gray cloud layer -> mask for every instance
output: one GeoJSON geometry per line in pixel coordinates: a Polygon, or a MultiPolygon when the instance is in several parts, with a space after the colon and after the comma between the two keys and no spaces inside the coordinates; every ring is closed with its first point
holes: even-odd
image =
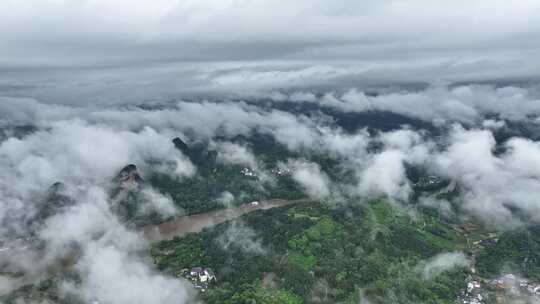
{"type": "Polygon", "coordinates": [[[438,1],[416,0],[405,3],[398,1],[299,1],[285,4],[268,1],[255,2],[239,0],[211,1],[180,1],[176,0],[144,1],[29,1],[23,2],[4,0],[0,33],[6,42],[3,51],[4,63],[24,65],[58,63],[72,65],[78,62],[89,63],[176,59],[207,60],[295,58],[328,59],[374,58],[433,54],[444,55],[466,51],[509,54],[524,52],[538,47],[537,39],[540,26],[536,17],[540,7],[536,1],[525,0],[513,1],[438,1]]]}
{"type": "Polygon", "coordinates": [[[51,101],[72,103],[130,101],[197,93],[217,93],[320,86],[348,87],[357,85],[447,82],[494,79],[537,77],[540,64],[536,55],[540,50],[540,23],[536,17],[540,11],[540,4],[533,0],[501,1],[471,0],[447,1],[416,0],[404,2],[392,0],[378,1],[296,1],[292,3],[278,3],[271,1],[220,0],[189,1],[171,0],[147,1],[63,0],[51,1],[33,0],[29,1],[3,0],[0,14],[2,45],[0,52],[0,94],[37,97],[51,101]]]}
{"type": "MultiPolygon", "coordinates": [[[[411,93],[385,94],[370,98],[355,89],[330,100],[329,94],[318,97],[297,93],[289,95],[332,107],[345,112],[378,109],[391,111],[433,122],[458,123],[462,122],[473,123],[474,129],[464,129],[457,124],[449,128],[449,137],[441,139],[436,143],[420,132],[407,129],[370,135],[364,130],[348,133],[321,118],[296,115],[276,110],[267,110],[241,102],[179,102],[171,104],[170,108],[149,111],[131,107],[123,108],[76,107],[48,105],[25,99],[18,103],[9,99],[0,118],[5,123],[35,123],[48,131],[40,131],[22,140],[11,139],[0,146],[8,176],[22,175],[29,180],[3,191],[27,194],[38,191],[32,189],[46,186],[58,179],[80,179],[83,172],[94,182],[107,177],[124,163],[136,160],[144,171],[146,159],[160,159],[167,165],[160,169],[168,174],[182,176],[193,174],[195,168],[173,148],[169,140],[178,134],[191,134],[200,139],[211,139],[217,135],[231,138],[237,135],[246,135],[254,130],[271,135],[281,144],[292,151],[310,154],[316,153],[330,155],[343,163],[343,169],[352,173],[356,181],[346,185],[333,185],[326,173],[318,165],[301,160],[291,160],[285,165],[293,169],[291,176],[313,197],[322,198],[344,190],[348,195],[369,196],[383,195],[401,201],[407,201],[412,191],[410,182],[406,177],[404,163],[427,165],[431,171],[459,183],[465,189],[461,198],[465,209],[489,221],[503,224],[508,227],[520,224],[523,220],[516,217],[509,207],[516,206],[528,212],[530,220],[539,221],[534,194],[539,189],[536,155],[540,149],[536,142],[522,138],[513,138],[504,143],[506,153],[496,155],[493,131],[504,126],[503,122],[491,119],[483,120],[485,114],[495,114],[501,117],[536,124],[539,111],[535,91],[516,87],[463,86],[452,89],[436,88],[411,93]],[[56,164],[61,160],[55,160],[60,151],[67,153],[62,159],[71,159],[76,166],[64,172],[56,164]],[[88,140],[107,148],[91,153],[79,153],[93,147],[88,140]],[[374,142],[382,146],[381,151],[371,151],[367,148],[374,142]],[[97,157],[105,160],[94,166],[97,157]],[[429,107],[430,102],[444,105],[429,107]],[[410,104],[408,108],[401,107],[403,102],[410,104]],[[40,171],[39,175],[29,173],[40,171]]],[[[259,169],[258,161],[248,148],[220,141],[220,160],[259,169]]],[[[438,206],[449,206],[443,202],[436,202],[438,206]]],[[[434,202],[424,198],[425,203],[434,202]]]]}

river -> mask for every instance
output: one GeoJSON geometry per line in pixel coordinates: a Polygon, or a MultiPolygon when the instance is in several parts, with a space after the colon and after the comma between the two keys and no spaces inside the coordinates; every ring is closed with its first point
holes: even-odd
{"type": "MultiPolygon", "coordinates": [[[[195,233],[218,224],[234,219],[248,213],[258,210],[264,210],[308,201],[308,199],[287,200],[281,199],[271,199],[273,200],[262,201],[257,203],[247,204],[237,207],[178,217],[169,221],[154,225],[147,225],[140,228],[139,232],[142,237],[152,243],[177,237],[181,237],[189,233],[195,233]]],[[[40,281],[51,277],[70,268],[74,265],[81,253],[75,250],[71,250],[65,254],[63,258],[55,260],[55,264],[40,267],[40,269],[34,269],[31,274],[21,276],[16,278],[0,275],[0,296],[8,294],[24,286],[34,284],[40,281]]],[[[16,259],[23,258],[22,254],[29,260],[37,259],[47,256],[46,252],[39,252],[25,251],[17,255],[16,259]]],[[[2,254],[9,254],[9,251],[2,254]]]]}

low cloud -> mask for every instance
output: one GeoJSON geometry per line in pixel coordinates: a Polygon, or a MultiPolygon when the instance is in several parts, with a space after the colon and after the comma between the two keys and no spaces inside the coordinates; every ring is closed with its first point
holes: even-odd
{"type": "Polygon", "coordinates": [[[161,193],[150,187],[144,187],[140,193],[141,197],[141,205],[137,207],[140,208],[142,214],[147,214],[150,212],[156,212],[161,215],[168,216],[177,216],[181,213],[177,206],[174,205],[172,198],[168,195],[161,193]]]}
{"type": "Polygon", "coordinates": [[[79,190],[77,198],[78,203],[66,212],[57,214],[46,220],[45,224],[38,237],[46,243],[46,256],[28,266],[27,272],[36,277],[47,276],[47,266],[53,264],[56,258],[72,258],[80,256],[73,268],[77,272],[79,280],[64,279],[60,284],[61,296],[66,295],[75,296],[87,302],[96,301],[108,303],[191,303],[195,298],[195,293],[187,282],[161,274],[148,265],[143,250],[147,245],[145,240],[137,233],[126,228],[111,211],[108,195],[104,189],[97,187],[79,190]]]}
{"type": "Polygon", "coordinates": [[[403,201],[407,201],[412,190],[409,182],[405,175],[405,170],[404,166],[405,154],[397,150],[388,150],[374,156],[367,167],[359,173],[358,194],[370,197],[382,195],[403,201]]]}
{"type": "Polygon", "coordinates": [[[104,245],[97,242],[90,242],[84,249],[85,253],[75,267],[83,277],[82,284],[64,283],[63,288],[65,292],[74,293],[88,302],[95,300],[106,303],[116,303],[120,304],[139,303],[159,304],[164,303],[185,303],[194,302],[195,292],[188,283],[176,278],[166,277],[152,269],[139,257],[130,255],[122,249],[118,249],[113,245],[104,245]]]}
{"type": "Polygon", "coordinates": [[[225,191],[220,194],[220,196],[215,200],[217,201],[227,208],[230,208],[234,206],[232,205],[235,199],[235,197],[232,193],[228,191],[225,191]]]}
{"type": "MultiPolygon", "coordinates": [[[[1,123],[5,125],[35,124],[36,129],[23,136],[7,138],[0,143],[0,218],[3,223],[0,234],[5,239],[28,232],[24,224],[39,210],[41,200],[55,182],[63,182],[66,194],[76,202],[47,219],[38,237],[47,243],[51,257],[61,255],[74,244],[79,245],[83,258],[77,268],[83,275],[81,296],[88,298],[98,291],[109,297],[109,287],[99,285],[98,264],[125,259],[124,265],[110,265],[118,277],[137,285],[146,280],[149,286],[163,286],[164,290],[171,290],[180,283],[158,275],[136,253],[146,244],[119,221],[110,210],[110,183],[121,168],[130,163],[136,163],[143,178],[157,172],[176,178],[190,178],[197,169],[171,142],[175,136],[213,143],[221,162],[265,170],[249,146],[233,143],[235,137],[259,133],[270,137],[293,155],[303,155],[305,159],[291,157],[280,165],[290,170],[290,176],[310,198],[319,199],[339,197],[359,198],[384,197],[407,204],[415,186],[408,178],[406,166],[420,166],[432,174],[448,180],[459,189],[459,197],[451,201],[437,200],[426,195],[418,199],[421,204],[437,208],[443,213],[467,212],[503,230],[540,220],[535,194],[540,187],[540,143],[519,136],[496,142],[495,131],[512,126],[507,120],[520,119],[532,124],[539,115],[533,91],[515,87],[464,86],[455,88],[435,88],[413,92],[391,93],[370,97],[357,91],[319,95],[302,92],[292,99],[321,103],[346,112],[386,110],[443,124],[436,138],[428,131],[405,126],[398,130],[384,132],[367,128],[347,132],[330,117],[319,112],[299,114],[268,108],[254,102],[228,101],[175,101],[148,110],[133,106],[84,108],[43,104],[33,100],[5,103],[7,111],[0,113],[1,123]],[[327,169],[327,162],[316,163],[322,157],[336,166],[327,169]],[[446,105],[431,107],[430,103],[438,100],[446,105]],[[413,109],[400,108],[401,102],[412,105],[413,109]]],[[[225,249],[236,247],[247,252],[263,255],[266,250],[253,230],[243,223],[231,223],[218,240],[225,249]]],[[[154,189],[142,187],[141,192],[147,204],[140,205],[142,212],[156,211],[165,216],[179,214],[170,198],[154,189]]],[[[449,265],[463,265],[460,254],[453,253],[427,262],[426,276],[433,276],[449,265]]],[[[218,200],[227,206],[235,199],[231,193],[224,193],[218,200]]],[[[188,290],[178,288],[178,299],[187,299],[188,290]]],[[[126,298],[108,298],[112,301],[128,301],[130,295],[118,295],[126,298]]],[[[140,290],[142,298],[154,296],[150,291],[140,290]]],[[[167,302],[171,293],[165,293],[159,300],[167,302]]]]}
{"type": "Polygon", "coordinates": [[[540,151],[540,145],[536,142],[521,138],[512,138],[505,143],[506,151],[503,155],[495,155],[495,140],[492,133],[487,130],[466,130],[456,125],[451,133],[448,148],[435,156],[435,165],[441,174],[457,181],[464,187],[462,197],[464,208],[487,221],[493,222],[496,226],[509,228],[528,220],[539,221],[537,200],[533,194],[540,186],[538,179],[540,173],[535,169],[540,161],[536,156],[540,151]],[[528,216],[520,217],[512,212],[512,206],[524,212],[528,216]]]}
{"type": "Polygon", "coordinates": [[[425,280],[430,280],[443,273],[444,272],[460,267],[468,267],[470,264],[470,260],[461,252],[448,252],[446,253],[442,253],[435,256],[426,261],[422,268],[422,275],[425,280]]]}
{"type": "Polygon", "coordinates": [[[215,147],[218,151],[218,160],[228,164],[238,165],[242,165],[254,169],[258,169],[258,163],[255,157],[248,147],[242,145],[226,142],[224,143],[216,143],[215,147]]]}
{"type": "Polygon", "coordinates": [[[292,178],[299,184],[310,197],[318,199],[328,197],[331,193],[331,182],[327,175],[323,172],[318,164],[309,162],[302,160],[289,160],[286,164],[282,164],[281,166],[291,171],[292,178]]]}
{"type": "Polygon", "coordinates": [[[502,128],[506,126],[506,123],[503,121],[491,119],[487,119],[482,122],[482,126],[485,128],[493,130],[496,130],[502,128]]]}
{"type": "MultiPolygon", "coordinates": [[[[317,99],[309,98],[303,101],[313,102],[345,112],[388,111],[423,120],[440,124],[446,121],[473,123],[481,119],[487,114],[495,114],[504,119],[519,120],[526,119],[531,115],[539,116],[540,112],[540,103],[534,89],[509,86],[503,87],[496,87],[488,85],[464,85],[455,87],[439,86],[434,86],[424,90],[414,91],[401,91],[393,93],[383,93],[375,96],[371,96],[357,89],[352,89],[342,93],[329,92],[317,99]]],[[[294,92],[289,98],[296,98],[294,92]]]]}
{"type": "MultiPolygon", "coordinates": [[[[157,171],[175,178],[185,178],[194,174],[196,168],[171,143],[172,134],[143,126],[136,130],[122,130],[108,124],[97,124],[81,119],[66,117],[66,113],[76,113],[77,109],[66,109],[42,105],[46,110],[38,120],[38,129],[20,138],[11,137],[0,143],[0,166],[3,173],[0,178],[0,238],[8,242],[14,238],[24,239],[33,234],[46,248],[44,252],[35,252],[39,259],[32,263],[26,263],[16,249],[2,253],[30,278],[46,277],[48,267],[59,259],[82,256],[75,268],[81,276],[81,283],[71,282],[79,295],[86,300],[97,297],[108,303],[132,303],[144,299],[144,303],[185,303],[191,299],[188,285],[154,272],[137,252],[146,247],[146,243],[135,232],[129,231],[111,210],[114,203],[110,197],[110,191],[114,184],[113,179],[123,167],[130,163],[137,163],[143,176],[157,171]],[[52,208],[51,206],[41,206],[54,185],[61,185],[61,195],[71,202],[59,210],[49,210],[50,216],[39,219],[42,223],[35,232],[27,224],[43,207],[52,208]],[[119,292],[122,286],[137,286],[137,293],[119,292]]],[[[156,212],[165,217],[179,214],[170,198],[147,185],[141,186],[138,213],[156,212]]],[[[31,121],[35,118],[31,116],[3,121],[11,123],[22,123],[25,118],[31,121]]],[[[1,290],[8,290],[11,282],[2,282],[1,290]]],[[[26,251],[31,252],[35,248],[29,247],[26,251]]]]}
{"type": "Polygon", "coordinates": [[[263,255],[267,252],[262,243],[253,229],[245,224],[242,220],[234,220],[229,223],[226,229],[223,233],[218,236],[216,240],[221,247],[226,250],[238,249],[246,253],[251,254],[263,255]]]}
{"type": "MultiPolygon", "coordinates": [[[[53,106],[40,104],[45,110],[39,120],[42,129],[21,139],[11,138],[1,143],[0,152],[6,178],[2,185],[8,185],[8,180],[22,175],[22,182],[2,189],[10,210],[24,205],[23,201],[42,192],[55,181],[69,181],[78,184],[89,181],[100,184],[108,180],[124,165],[132,162],[137,163],[143,175],[151,169],[176,177],[190,176],[197,170],[172,144],[170,139],[178,135],[188,134],[195,139],[212,141],[215,137],[232,138],[238,135],[250,135],[254,130],[271,136],[290,151],[307,155],[328,155],[339,161],[341,171],[353,173],[355,180],[343,185],[334,185],[320,166],[308,161],[291,161],[290,166],[295,168],[293,176],[310,196],[319,198],[327,196],[338,189],[348,195],[365,197],[384,196],[406,202],[411,193],[412,186],[405,173],[405,164],[426,166],[431,173],[444,177],[461,186],[461,198],[464,209],[489,221],[518,225],[524,221],[537,220],[534,200],[530,195],[537,187],[534,167],[537,143],[521,138],[512,138],[503,144],[506,152],[501,155],[494,152],[496,144],[493,133],[503,125],[502,121],[480,119],[476,129],[466,129],[457,125],[448,128],[449,136],[436,139],[429,136],[423,131],[405,127],[397,131],[369,133],[365,128],[348,133],[326,118],[319,116],[294,115],[284,111],[263,108],[242,102],[195,102],[179,101],[159,109],[145,110],[136,107],[91,109],[87,112],[63,105],[60,110],[53,106]],[[529,219],[516,217],[510,210],[509,205],[528,212],[529,219]],[[514,185],[512,192],[504,185],[514,185]],[[374,144],[381,149],[370,149],[374,144]]],[[[480,117],[488,105],[481,105],[480,100],[489,99],[498,104],[491,109],[501,113],[501,117],[516,118],[533,116],[537,114],[532,92],[511,87],[499,88],[484,86],[472,86],[450,89],[434,89],[412,93],[411,102],[418,96],[425,95],[424,100],[437,96],[457,99],[479,110],[473,111],[480,117]],[[509,101],[522,99],[510,108],[509,101]]],[[[221,161],[260,168],[258,161],[248,147],[221,140],[218,143],[221,161]]],[[[441,118],[435,107],[424,114],[434,120],[441,118]]],[[[402,98],[406,93],[375,97],[381,99],[402,98]]],[[[430,107],[426,105],[413,108],[419,111],[430,107]]],[[[37,113],[29,114],[29,123],[37,113]]],[[[5,210],[1,214],[5,218],[9,210],[5,210]]],[[[32,106],[26,109],[32,113],[32,106]]]]}

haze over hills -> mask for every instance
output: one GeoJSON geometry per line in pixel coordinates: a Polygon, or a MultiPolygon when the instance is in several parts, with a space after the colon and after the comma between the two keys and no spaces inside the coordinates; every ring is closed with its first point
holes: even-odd
{"type": "MultiPolygon", "coordinates": [[[[468,85],[420,91],[370,95],[354,90],[339,95],[332,93],[318,95],[302,92],[266,99],[173,101],[149,106],[78,107],[46,104],[28,100],[8,106],[3,117],[6,137],[1,145],[6,206],[2,225],[5,236],[3,254],[5,282],[36,276],[27,283],[42,284],[38,289],[27,287],[10,296],[53,301],[97,301],[116,302],[122,287],[107,280],[150,283],[182,291],[186,301],[243,301],[255,296],[260,301],[326,302],[359,301],[358,292],[371,301],[426,302],[437,301],[447,303],[475,295],[467,293],[467,282],[482,281],[484,298],[493,300],[501,293],[487,282],[509,273],[529,278],[533,284],[537,278],[535,191],[539,185],[534,175],[537,129],[536,95],[533,88],[468,85]],[[136,232],[144,225],[163,223],[179,217],[208,212],[276,198],[294,200],[307,197],[311,201],[270,211],[258,211],[196,235],[153,245],[151,252],[156,265],[145,260],[147,242],[136,232]],[[177,277],[185,267],[211,267],[219,280],[199,297],[185,280],[177,277]],[[431,260],[443,263],[435,278],[420,278],[421,289],[396,285],[392,266],[412,275],[431,260]],[[114,260],[132,263],[127,269],[120,263],[113,277],[105,277],[98,265],[114,265],[114,260]],[[440,98],[438,107],[425,108],[419,105],[404,109],[403,103],[426,103],[428,98],[440,98]],[[73,249],[78,253],[63,271],[46,272],[71,255],[73,249]],[[30,266],[19,258],[39,253],[41,262],[30,266]],[[461,113],[445,111],[451,105],[460,104],[461,113]],[[311,236],[312,229],[326,229],[322,236],[311,236]],[[263,279],[270,274],[275,282],[269,288],[263,279]],[[251,219],[262,216],[267,224],[262,226],[251,219]],[[281,267],[293,267],[297,274],[282,272],[281,267]],[[321,284],[330,291],[321,300],[321,284]],[[351,256],[346,264],[335,264],[337,260],[351,256]],[[370,270],[352,270],[372,263],[370,270]],[[304,245],[295,244],[307,233],[304,245]],[[296,282],[291,275],[308,279],[296,282]],[[133,266],[141,273],[131,274],[133,266]]],[[[139,297],[154,297],[141,289],[139,297]]]]}
{"type": "Polygon", "coordinates": [[[504,1],[296,1],[292,3],[233,0],[86,1],[0,1],[0,206],[0,304],[77,303],[85,304],[280,303],[540,303],[540,92],[538,68],[540,4],[532,0],[504,1]]]}

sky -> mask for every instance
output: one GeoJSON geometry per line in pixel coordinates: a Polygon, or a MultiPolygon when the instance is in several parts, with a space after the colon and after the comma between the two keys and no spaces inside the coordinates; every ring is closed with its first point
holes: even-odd
{"type": "Polygon", "coordinates": [[[540,2],[533,0],[467,0],[445,1],[421,0],[401,1],[301,0],[287,3],[264,0],[159,0],[155,1],[59,0],[2,0],[0,32],[2,43],[0,50],[0,95],[31,96],[52,103],[125,102],[155,98],[172,98],[179,95],[222,93],[243,93],[264,90],[325,86],[338,87],[412,83],[437,83],[537,78],[540,62],[536,55],[540,50],[540,2]]]}

